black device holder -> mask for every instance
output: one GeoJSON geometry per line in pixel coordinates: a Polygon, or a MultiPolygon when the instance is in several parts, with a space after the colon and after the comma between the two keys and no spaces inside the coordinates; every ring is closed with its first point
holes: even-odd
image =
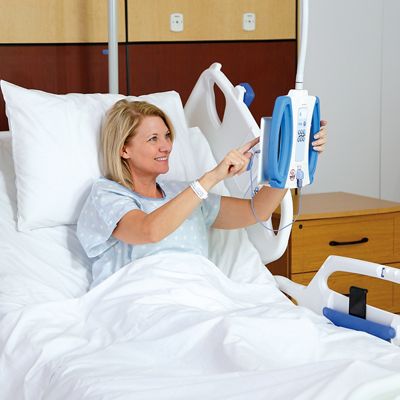
{"type": "Polygon", "coordinates": [[[351,286],[349,293],[349,314],[366,320],[366,316],[367,296],[368,290],[364,288],[360,288],[355,286],[351,286]]]}

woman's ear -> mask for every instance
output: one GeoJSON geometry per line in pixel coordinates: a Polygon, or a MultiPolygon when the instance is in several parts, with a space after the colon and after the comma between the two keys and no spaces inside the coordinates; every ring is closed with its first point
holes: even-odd
{"type": "Polygon", "coordinates": [[[120,156],[125,159],[128,159],[129,158],[129,154],[127,153],[126,148],[124,145],[120,151],[120,156]]]}

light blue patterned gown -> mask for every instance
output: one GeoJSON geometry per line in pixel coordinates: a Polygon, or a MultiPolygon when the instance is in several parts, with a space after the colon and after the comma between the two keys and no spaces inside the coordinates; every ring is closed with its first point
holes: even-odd
{"type": "Polygon", "coordinates": [[[150,213],[170,200],[190,185],[188,183],[167,181],[159,183],[165,197],[161,198],[150,198],[144,197],[113,181],[105,178],[101,178],[94,183],[90,194],[85,203],[78,220],[77,231],[78,238],[87,254],[93,261],[92,268],[92,280],[91,289],[125,265],[137,259],[147,256],[172,251],[187,252],[208,257],[208,230],[215,220],[218,214],[220,205],[220,196],[210,193],[207,199],[202,202],[184,222],[180,227],[162,240],[156,243],[130,245],[118,240],[111,235],[120,219],[130,210],[139,209],[146,213],[150,213]]]}

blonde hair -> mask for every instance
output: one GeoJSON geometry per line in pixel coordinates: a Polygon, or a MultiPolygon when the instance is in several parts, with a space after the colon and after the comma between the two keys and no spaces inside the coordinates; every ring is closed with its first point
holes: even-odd
{"type": "Polygon", "coordinates": [[[157,116],[162,119],[170,131],[172,140],[174,139],[174,132],[173,127],[169,119],[164,112],[155,105],[142,101],[130,101],[123,99],[114,104],[112,108],[108,111],[103,125],[101,137],[101,144],[104,176],[130,189],[133,189],[133,183],[128,161],[121,157],[121,151],[124,145],[128,143],[131,138],[135,136],[137,128],[141,123],[144,117],[151,116],[157,116]]]}

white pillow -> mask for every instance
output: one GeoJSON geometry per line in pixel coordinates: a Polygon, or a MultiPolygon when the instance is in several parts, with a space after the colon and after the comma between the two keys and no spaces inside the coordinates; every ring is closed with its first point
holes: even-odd
{"type": "MultiPolygon", "coordinates": [[[[1,87],[6,104],[6,111],[12,136],[13,155],[16,177],[18,211],[17,220],[19,230],[26,231],[37,228],[69,224],[75,224],[93,181],[101,175],[99,164],[99,135],[104,114],[115,102],[125,97],[121,95],[107,94],[72,94],[58,95],[36,90],[29,90],[1,80],[1,87]]],[[[128,100],[143,100],[155,104],[168,115],[178,135],[187,128],[182,104],[178,93],[172,91],[136,97],[129,97],[128,100]]]]}

